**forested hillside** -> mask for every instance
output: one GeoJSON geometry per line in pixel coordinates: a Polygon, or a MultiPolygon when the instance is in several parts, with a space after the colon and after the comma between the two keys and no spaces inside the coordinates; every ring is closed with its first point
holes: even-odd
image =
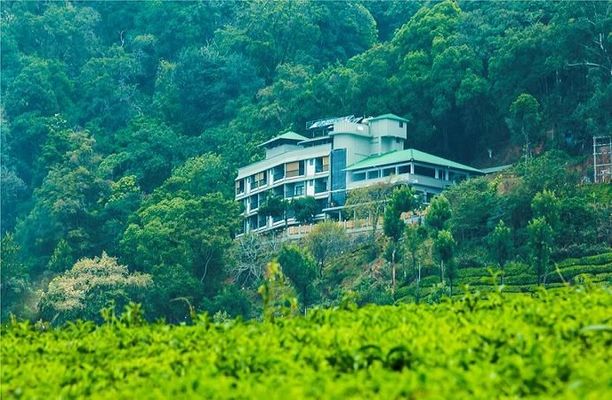
{"type": "MultiPolygon", "coordinates": [[[[237,295],[241,256],[232,241],[241,208],[232,200],[235,169],[262,156],[256,145],[284,130],[302,132],[307,120],[340,115],[376,115],[391,112],[407,118],[410,146],[479,167],[517,161],[524,152],[536,154],[555,148],[576,157],[573,163],[558,155],[541,164],[554,169],[556,160],[563,160],[563,173],[582,169],[593,136],[612,132],[612,6],[610,2],[353,1],[349,2],[259,1],[127,2],[2,2],[1,68],[2,312],[49,319],[100,318],[98,311],[110,298],[122,305],[130,300],[146,303],[148,316],[183,321],[191,307],[215,311],[230,308],[248,316],[245,295],[237,295]]],[[[591,226],[590,230],[565,239],[559,256],[588,255],[590,251],[571,253],[583,241],[596,241],[605,249],[609,223],[595,193],[562,184],[566,175],[554,175],[554,185],[537,181],[541,170],[523,173],[525,183],[511,200],[501,200],[480,219],[456,212],[452,232],[468,246],[491,233],[499,219],[505,219],[517,235],[517,243],[526,248],[532,197],[548,188],[576,203],[563,203],[563,221],[572,221],[577,208],[588,218],[572,222],[578,227],[591,226]]],[[[509,193],[516,186],[503,184],[474,186],[466,194],[509,193]]],[[[456,191],[448,197],[453,204],[484,205],[456,191]]],[[[577,186],[582,175],[574,174],[568,181],[577,186]]]]}

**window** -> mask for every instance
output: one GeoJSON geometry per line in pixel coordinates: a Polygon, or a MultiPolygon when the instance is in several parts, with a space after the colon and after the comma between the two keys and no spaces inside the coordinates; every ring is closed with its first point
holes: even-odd
{"type": "Polygon", "coordinates": [[[353,181],[355,182],[362,181],[366,179],[365,174],[365,172],[361,172],[359,173],[353,173],[352,178],[353,181]]]}
{"type": "Polygon", "coordinates": [[[289,163],[286,164],[286,177],[288,178],[305,175],[304,174],[304,160],[300,161],[289,163]]]}
{"type": "Polygon", "coordinates": [[[304,183],[299,183],[295,185],[294,190],[294,196],[302,196],[304,193],[304,183]]]}
{"type": "Polygon", "coordinates": [[[392,175],[395,175],[395,167],[391,168],[386,168],[382,170],[382,176],[385,177],[392,175]]]}
{"type": "Polygon", "coordinates": [[[320,178],[315,180],[315,193],[321,193],[327,191],[327,185],[328,179],[326,178],[320,178]]]}
{"type": "Polygon", "coordinates": [[[367,174],[367,179],[376,179],[380,177],[380,171],[378,170],[374,170],[376,171],[368,171],[367,174]]]}
{"type": "Polygon", "coordinates": [[[285,174],[284,165],[280,165],[273,168],[273,180],[276,181],[284,178],[285,174]]]}
{"type": "Polygon", "coordinates": [[[403,126],[403,121],[399,121],[399,127],[402,128],[403,126]]]}
{"type": "Polygon", "coordinates": [[[259,206],[258,196],[257,195],[250,197],[250,209],[251,211],[257,209],[259,206]]]}
{"type": "Polygon", "coordinates": [[[235,185],[236,187],[236,194],[240,194],[244,193],[244,191],[245,187],[244,182],[245,184],[244,179],[240,179],[242,180],[237,181],[235,185]]]}
{"type": "Polygon", "coordinates": [[[414,168],[414,172],[417,176],[418,175],[435,178],[435,169],[433,168],[426,167],[417,165],[416,164],[414,168]]]}
{"type": "Polygon", "coordinates": [[[398,174],[405,174],[410,173],[410,165],[403,165],[398,167],[398,174]]]}
{"type": "Polygon", "coordinates": [[[252,189],[258,188],[258,187],[266,185],[267,181],[267,173],[268,172],[264,171],[256,174],[251,177],[252,186],[251,184],[252,189]]]}
{"type": "Polygon", "coordinates": [[[324,172],[328,171],[329,169],[329,156],[325,156],[321,157],[318,157],[315,161],[315,173],[324,172]]]}
{"type": "Polygon", "coordinates": [[[291,163],[287,163],[286,166],[286,175],[288,178],[292,177],[299,176],[299,162],[295,162],[291,163]]]}

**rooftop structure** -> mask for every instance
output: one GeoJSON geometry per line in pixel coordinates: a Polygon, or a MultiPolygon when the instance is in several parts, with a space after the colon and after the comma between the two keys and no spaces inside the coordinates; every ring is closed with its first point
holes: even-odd
{"type": "Polygon", "coordinates": [[[236,186],[235,199],[244,204],[244,218],[242,232],[262,232],[298,224],[291,212],[283,216],[262,215],[259,211],[259,206],[272,196],[288,200],[308,196],[313,196],[319,209],[316,219],[337,218],[345,204],[347,193],[354,189],[382,182],[411,185],[426,202],[449,185],[472,176],[484,174],[481,170],[414,149],[405,149],[407,134],[407,120],[392,113],[369,118],[349,116],[307,122],[307,129],[312,137],[308,138],[294,132],[287,132],[260,144],[267,150],[265,159],[240,168],[235,180],[236,186]]]}

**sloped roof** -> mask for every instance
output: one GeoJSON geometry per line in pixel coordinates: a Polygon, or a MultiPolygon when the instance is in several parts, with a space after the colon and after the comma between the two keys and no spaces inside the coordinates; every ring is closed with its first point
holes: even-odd
{"type": "Polygon", "coordinates": [[[346,170],[349,171],[399,163],[403,162],[414,161],[453,168],[478,173],[482,173],[482,171],[466,165],[462,164],[427,153],[414,149],[405,149],[407,150],[394,151],[380,155],[371,156],[348,167],[346,170]]]}
{"type": "Polygon", "coordinates": [[[382,115],[367,119],[370,121],[373,121],[385,119],[390,119],[405,122],[409,122],[407,119],[400,117],[394,114],[388,113],[382,115]]]}
{"type": "Polygon", "coordinates": [[[259,147],[264,146],[265,146],[276,141],[282,140],[297,141],[303,141],[308,139],[308,138],[297,133],[290,131],[275,137],[265,142],[260,144],[259,147]]]}
{"type": "Polygon", "coordinates": [[[483,173],[488,174],[490,174],[500,172],[508,169],[512,167],[514,165],[512,164],[506,164],[508,165],[503,165],[492,167],[487,168],[483,168],[481,169],[483,173]]]}

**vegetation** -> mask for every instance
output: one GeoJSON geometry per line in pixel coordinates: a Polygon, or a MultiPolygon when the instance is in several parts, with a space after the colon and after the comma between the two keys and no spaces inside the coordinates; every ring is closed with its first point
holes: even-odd
{"type": "Polygon", "coordinates": [[[87,322],[78,322],[59,329],[26,322],[15,323],[2,327],[2,398],[79,397],[102,398],[196,397],[217,398],[286,398],[288,393],[294,398],[407,398],[415,396],[422,398],[468,397],[473,398],[608,398],[610,393],[610,294],[608,290],[587,285],[580,288],[538,292],[532,296],[515,295],[498,292],[487,295],[470,293],[455,300],[432,305],[371,306],[358,309],[349,301],[340,309],[312,310],[302,317],[284,317],[271,322],[212,321],[206,314],[196,315],[190,324],[178,326],[143,323],[140,308],[131,305],[120,318],[107,313],[105,323],[99,327],[87,322]]]}
{"type": "MultiPolygon", "coordinates": [[[[519,161],[514,169],[496,178],[486,177],[463,182],[430,203],[428,211],[390,205],[384,238],[378,230],[394,187],[388,184],[349,194],[348,203],[356,219],[371,218],[370,237],[346,237],[341,226],[318,228],[300,245],[301,261],[314,259],[318,274],[311,283],[300,288],[285,265],[282,283],[300,294],[302,302],[336,306],[347,293],[355,292],[358,304],[432,299],[442,297],[425,291],[434,268],[458,291],[462,272],[477,268],[484,276],[490,263],[507,271],[519,262],[549,284],[555,264],[610,251],[610,188],[583,185],[591,136],[611,131],[610,5],[605,2],[568,2],[370,1],[253,1],[247,2],[202,1],[180,2],[2,2],[1,150],[0,163],[2,259],[1,264],[2,322],[11,314],[34,320],[42,318],[58,323],[78,317],[96,319],[98,308],[113,300],[117,311],[128,300],[142,299],[147,320],[187,321],[194,310],[254,318],[264,305],[255,292],[267,274],[265,266],[282,250],[278,237],[234,239],[242,210],[233,200],[233,178],[237,167],[262,158],[260,143],[288,129],[300,132],[307,120],[336,115],[374,115],[392,112],[407,119],[410,146],[481,167],[519,161]],[[82,263],[99,264],[104,259],[121,278],[150,277],[137,291],[101,285],[79,298],[92,308],[61,312],[54,306],[60,283],[83,277],[82,263]],[[514,244],[510,257],[500,245],[491,255],[483,245],[502,220],[514,244]],[[396,217],[408,209],[426,213],[424,228],[404,228],[396,217]],[[342,240],[342,248],[330,246],[330,234],[342,240]],[[390,257],[392,267],[380,256],[383,248],[390,257]],[[304,287],[317,295],[304,300],[304,287]]],[[[264,213],[277,219],[292,211],[299,220],[310,224],[318,210],[315,200],[307,197],[288,203],[272,197],[262,204],[264,213]]]]}

